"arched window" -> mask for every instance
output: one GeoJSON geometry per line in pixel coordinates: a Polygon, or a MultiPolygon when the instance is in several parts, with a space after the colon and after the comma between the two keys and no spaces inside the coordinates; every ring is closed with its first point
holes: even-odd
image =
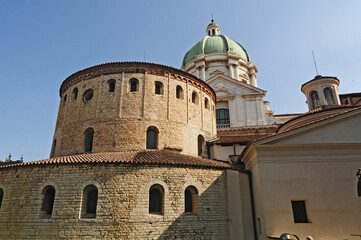
{"type": "Polygon", "coordinates": [[[1,208],[4,195],[4,192],[2,188],[0,188],[0,210],[1,208]]]}
{"type": "Polygon", "coordinates": [[[152,185],[149,191],[149,213],[152,214],[163,214],[164,212],[164,189],[161,185],[157,184],[153,185],[152,185]]]}
{"type": "Polygon", "coordinates": [[[188,186],[185,190],[185,213],[188,214],[198,214],[198,190],[193,186],[188,186]]]}
{"type": "Polygon", "coordinates": [[[76,100],[78,95],[78,88],[74,88],[72,94],[73,101],[74,100],[76,100]]]}
{"type": "Polygon", "coordinates": [[[94,92],[94,90],[92,89],[87,89],[83,94],[83,100],[84,102],[88,102],[92,99],[94,92]]]}
{"type": "Polygon", "coordinates": [[[209,109],[209,102],[208,98],[205,98],[204,101],[204,105],[206,109],[209,109]]]}
{"type": "Polygon", "coordinates": [[[149,127],[147,130],[146,149],[157,149],[158,141],[158,129],[154,127],[149,127]]]}
{"type": "Polygon", "coordinates": [[[220,109],[216,109],[216,120],[217,128],[222,128],[229,127],[230,125],[229,109],[225,108],[218,108],[220,109]]]}
{"type": "Polygon", "coordinates": [[[98,197],[98,190],[96,186],[92,185],[89,185],[85,187],[83,191],[82,208],[82,218],[96,218],[97,203],[98,197]]]}
{"type": "Polygon", "coordinates": [[[349,103],[348,99],[345,100],[345,105],[348,105],[349,103]]]}
{"type": "Polygon", "coordinates": [[[177,85],[176,90],[176,98],[181,99],[185,98],[184,97],[183,90],[181,86],[177,85]]]}
{"type": "Polygon", "coordinates": [[[320,107],[321,107],[321,102],[320,104],[318,93],[315,91],[313,91],[310,93],[310,97],[312,102],[311,101],[312,105],[312,109],[314,109],[320,107]]]}
{"type": "Polygon", "coordinates": [[[158,81],[157,81],[155,83],[155,94],[163,95],[164,89],[163,91],[164,86],[163,88],[163,83],[158,81]]]}
{"type": "Polygon", "coordinates": [[[110,92],[114,92],[115,90],[115,85],[116,81],[113,79],[109,79],[107,83],[108,83],[108,91],[110,92]]]}
{"type": "Polygon", "coordinates": [[[215,35],[215,29],[212,29],[212,35],[215,35]]]}
{"type": "Polygon", "coordinates": [[[139,83],[138,79],[134,78],[133,78],[129,80],[129,86],[130,92],[137,92],[139,88],[139,83]]]}
{"type": "Polygon", "coordinates": [[[334,101],[333,97],[332,92],[329,88],[326,88],[322,91],[324,91],[325,101],[326,99],[327,105],[333,105],[335,104],[334,101]]]}
{"type": "Polygon", "coordinates": [[[91,152],[92,152],[93,143],[94,129],[92,128],[88,128],[84,133],[84,150],[86,153],[91,152]]]}
{"type": "Polygon", "coordinates": [[[204,151],[205,141],[203,136],[202,135],[198,135],[198,140],[197,138],[198,146],[198,156],[202,156],[202,155],[204,151]]]}
{"type": "Polygon", "coordinates": [[[67,99],[67,95],[65,95],[63,99],[63,106],[65,106],[67,99]]]}
{"type": "Polygon", "coordinates": [[[198,104],[198,95],[194,90],[192,93],[192,103],[198,104]]]}
{"type": "Polygon", "coordinates": [[[51,218],[51,217],[53,210],[55,195],[55,189],[54,187],[49,185],[50,186],[45,187],[42,192],[43,196],[42,209],[41,207],[42,216],[40,217],[45,218],[51,218]]]}
{"type": "Polygon", "coordinates": [[[53,158],[55,154],[56,144],[56,139],[54,139],[53,144],[51,150],[50,158],[53,158]]]}

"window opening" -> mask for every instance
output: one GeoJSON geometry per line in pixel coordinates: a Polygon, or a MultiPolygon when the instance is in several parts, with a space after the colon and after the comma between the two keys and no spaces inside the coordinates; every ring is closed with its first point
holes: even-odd
{"type": "Polygon", "coordinates": [[[320,104],[318,93],[316,91],[312,91],[310,94],[312,106],[312,110],[313,109],[320,107],[321,107],[321,102],[320,104]]]}
{"type": "Polygon", "coordinates": [[[82,217],[85,218],[96,218],[97,203],[98,197],[98,190],[96,186],[92,185],[88,185],[88,186],[84,188],[83,192],[82,211],[82,217]]]}
{"type": "Polygon", "coordinates": [[[291,201],[293,213],[294,221],[294,223],[306,223],[310,222],[308,220],[306,209],[306,205],[304,200],[300,201],[291,201]]]}
{"type": "Polygon", "coordinates": [[[215,29],[212,29],[212,35],[215,35],[215,29]]]}
{"type": "Polygon", "coordinates": [[[147,129],[147,133],[146,148],[149,149],[157,149],[158,135],[158,129],[154,127],[150,127],[147,129]]]}
{"type": "Polygon", "coordinates": [[[67,95],[65,95],[63,99],[63,106],[65,106],[67,99],[67,95]]]}
{"type": "Polygon", "coordinates": [[[48,186],[43,189],[43,199],[41,211],[42,211],[42,218],[51,218],[51,217],[53,210],[55,195],[55,188],[52,186],[48,186]]]}
{"type": "Polygon", "coordinates": [[[198,94],[197,93],[193,91],[192,96],[192,103],[198,104],[198,94]]]}
{"type": "Polygon", "coordinates": [[[155,94],[163,95],[163,83],[158,81],[156,81],[155,84],[155,94]]]}
{"type": "Polygon", "coordinates": [[[84,144],[85,152],[87,153],[92,152],[93,142],[94,131],[93,128],[88,128],[84,133],[84,144]]]}
{"type": "Polygon", "coordinates": [[[206,109],[209,109],[209,102],[208,98],[205,98],[204,103],[206,109]]]}
{"type": "Polygon", "coordinates": [[[185,213],[192,214],[198,214],[198,193],[197,189],[193,186],[188,186],[185,191],[185,213]]]}
{"type": "Polygon", "coordinates": [[[152,214],[163,214],[164,198],[164,190],[162,186],[158,184],[156,184],[151,187],[149,191],[149,213],[152,214]]]}
{"type": "Polygon", "coordinates": [[[76,100],[78,95],[78,88],[74,88],[72,94],[73,100],[76,100]]]}
{"type": "Polygon", "coordinates": [[[176,91],[176,98],[181,99],[183,99],[184,98],[183,91],[182,87],[178,85],[177,84],[176,91]]]}
{"type": "Polygon", "coordinates": [[[324,91],[325,99],[327,103],[327,105],[333,105],[335,104],[334,101],[333,97],[332,92],[329,88],[326,88],[322,91],[324,91]]]}
{"type": "Polygon", "coordinates": [[[107,83],[108,83],[108,91],[110,92],[114,92],[115,90],[115,85],[116,81],[113,79],[109,79],[107,83]]]}
{"type": "Polygon", "coordinates": [[[204,148],[205,142],[204,137],[202,135],[198,135],[198,156],[202,156],[203,152],[204,152],[204,148]]]}
{"type": "Polygon", "coordinates": [[[138,79],[133,78],[129,80],[130,88],[130,92],[136,92],[138,91],[139,83],[138,79]]]}
{"type": "Polygon", "coordinates": [[[94,92],[93,89],[89,89],[85,91],[83,95],[83,98],[84,102],[89,102],[93,97],[94,92]]]}
{"type": "Polygon", "coordinates": [[[0,188],[0,210],[1,208],[4,195],[4,192],[2,188],[0,188]]]}
{"type": "Polygon", "coordinates": [[[216,120],[217,128],[223,128],[230,127],[230,120],[229,113],[229,109],[223,108],[219,108],[221,109],[216,109],[216,120]]]}

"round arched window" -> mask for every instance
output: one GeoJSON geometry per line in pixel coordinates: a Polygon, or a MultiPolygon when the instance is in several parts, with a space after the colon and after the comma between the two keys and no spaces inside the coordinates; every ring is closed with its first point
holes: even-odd
{"type": "Polygon", "coordinates": [[[85,91],[83,95],[83,100],[86,102],[90,101],[92,98],[94,93],[93,89],[89,89],[85,91]]]}

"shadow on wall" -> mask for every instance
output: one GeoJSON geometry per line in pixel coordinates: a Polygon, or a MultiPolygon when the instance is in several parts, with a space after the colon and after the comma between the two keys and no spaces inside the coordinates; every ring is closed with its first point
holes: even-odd
{"type": "MultiPolygon", "coordinates": [[[[225,172],[223,172],[209,187],[198,196],[198,202],[193,194],[193,205],[191,206],[187,192],[187,188],[182,195],[184,197],[176,202],[171,203],[171,207],[174,212],[180,212],[179,208],[182,208],[182,214],[176,218],[158,238],[159,239],[229,239],[229,225],[228,208],[226,187],[227,189],[225,172]]],[[[151,224],[156,228],[158,224],[151,224]]],[[[164,212],[165,216],[170,213],[164,212]]]]}

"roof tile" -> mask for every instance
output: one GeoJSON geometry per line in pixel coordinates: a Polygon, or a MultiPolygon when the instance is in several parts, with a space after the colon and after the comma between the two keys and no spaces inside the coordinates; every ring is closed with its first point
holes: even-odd
{"type": "Polygon", "coordinates": [[[35,165],[76,164],[80,164],[93,163],[97,164],[116,163],[150,164],[167,165],[190,167],[198,167],[209,168],[224,169],[231,168],[230,164],[223,162],[177,153],[164,150],[158,151],[146,150],[148,151],[119,152],[113,152],[97,153],[73,155],[65,156],[43,160],[7,165],[1,165],[0,169],[35,165]]]}

